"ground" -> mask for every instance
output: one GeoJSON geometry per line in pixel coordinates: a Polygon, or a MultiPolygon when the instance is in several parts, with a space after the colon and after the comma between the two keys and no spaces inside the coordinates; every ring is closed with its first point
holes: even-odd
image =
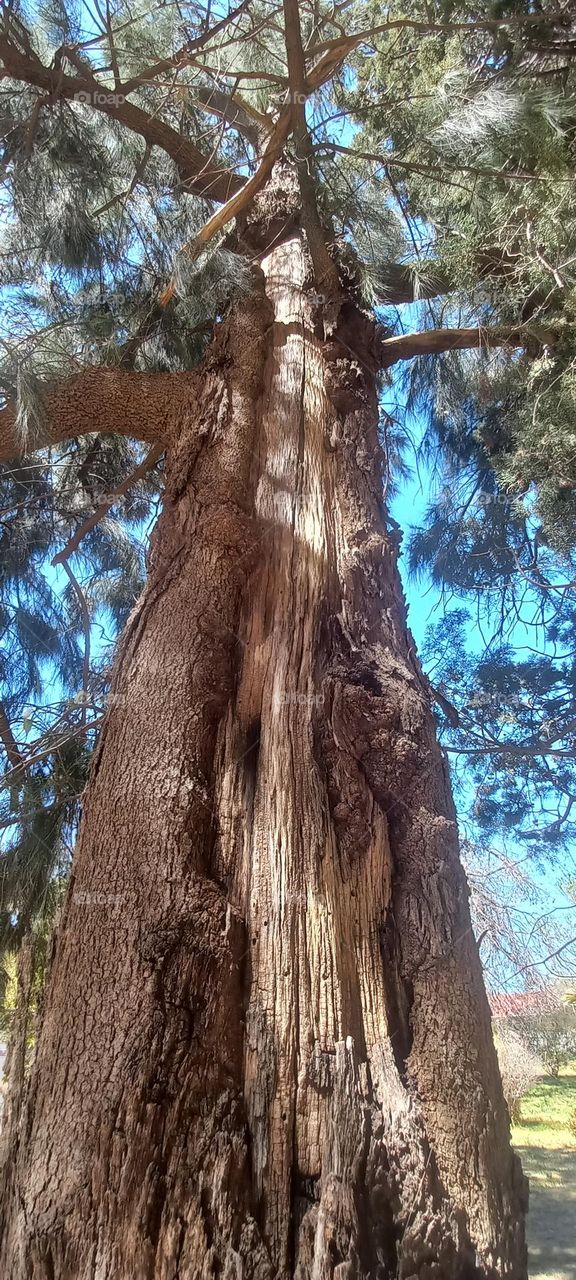
{"type": "Polygon", "coordinates": [[[513,1141],[521,1155],[524,1169],[530,1180],[529,1251],[531,1280],[576,1280],[576,1131],[570,1129],[570,1115],[576,1116],[576,1061],[556,1079],[546,1077],[530,1090],[522,1103],[520,1123],[513,1128],[513,1141]]]}

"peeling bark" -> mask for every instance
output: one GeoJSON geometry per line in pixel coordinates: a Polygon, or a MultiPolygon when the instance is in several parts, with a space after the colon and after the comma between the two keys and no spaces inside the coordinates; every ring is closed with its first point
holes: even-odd
{"type": "Polygon", "coordinates": [[[168,441],[166,497],[155,538],[148,586],[122,640],[110,708],[92,771],[72,880],[46,998],[44,1019],[6,1193],[1,1270],[13,1280],[208,1280],[382,1280],[393,1278],[525,1277],[524,1180],[512,1151],[477,951],[473,940],[446,768],[435,738],[428,689],[415,659],[384,512],[377,433],[377,346],[372,323],[348,302],[328,342],[301,238],[296,234],[264,258],[258,292],[224,323],[197,379],[197,421],[184,415],[168,441]]]}

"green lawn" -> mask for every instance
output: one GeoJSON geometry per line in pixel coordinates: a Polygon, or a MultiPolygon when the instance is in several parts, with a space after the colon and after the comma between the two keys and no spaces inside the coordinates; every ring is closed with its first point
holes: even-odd
{"type": "Polygon", "coordinates": [[[563,1070],[558,1078],[547,1077],[533,1087],[522,1101],[520,1122],[513,1126],[513,1141],[516,1146],[555,1149],[561,1148],[576,1149],[576,1133],[571,1131],[569,1122],[571,1113],[576,1113],[576,1061],[563,1070]]]}
{"type": "Polygon", "coordinates": [[[530,1180],[530,1209],[528,1222],[529,1270],[531,1280],[574,1280],[576,1273],[576,1135],[570,1128],[570,1115],[576,1111],[576,1061],[556,1078],[546,1077],[531,1089],[522,1103],[520,1121],[512,1130],[513,1141],[520,1153],[524,1170],[530,1180]]]}

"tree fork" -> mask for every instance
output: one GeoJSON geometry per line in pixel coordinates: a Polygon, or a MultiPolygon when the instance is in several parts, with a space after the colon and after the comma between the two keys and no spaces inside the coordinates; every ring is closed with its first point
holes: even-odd
{"type": "Polygon", "coordinates": [[[222,1275],[228,1280],[384,1280],[385,1276],[523,1280],[523,1179],[513,1154],[458,851],[453,807],[425,684],[413,655],[391,537],[385,532],[377,426],[379,346],[371,321],[345,299],[334,337],[324,342],[314,285],[299,231],[262,259],[264,288],[236,308],[220,329],[195,384],[197,412],[169,437],[165,504],[154,540],[149,582],[122,641],[107,720],[96,752],[66,906],[46,997],[44,1021],[19,1131],[19,1149],[5,1193],[3,1269],[14,1280],[167,1280],[222,1275]]]}

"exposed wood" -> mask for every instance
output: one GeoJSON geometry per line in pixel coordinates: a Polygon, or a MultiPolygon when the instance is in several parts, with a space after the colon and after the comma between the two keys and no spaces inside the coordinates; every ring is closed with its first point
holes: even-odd
{"type": "Polygon", "coordinates": [[[541,329],[535,325],[521,327],[502,327],[448,328],[434,329],[391,337],[382,341],[383,367],[388,367],[400,360],[408,360],[416,356],[439,354],[453,350],[478,349],[498,347],[526,347],[534,344],[553,345],[555,338],[553,331],[541,329]]]}
{"type": "MultiPolygon", "coordinates": [[[[197,258],[213,238],[233,219],[237,218],[251,206],[254,198],[264,186],[282,152],[290,131],[292,119],[291,105],[283,107],[274,129],[267,139],[257,170],[243,185],[241,189],[206,222],[194,240],[182,247],[180,253],[185,254],[193,260],[197,258]]],[[[176,294],[176,283],[173,278],[159,296],[159,304],[165,308],[176,294]]]]}
{"type": "MultiPolygon", "coordinates": [[[[245,182],[240,191],[233,195],[228,202],[209,219],[192,242],[183,246],[180,252],[185,253],[193,259],[198,257],[208,244],[227,224],[250,208],[256,195],[262,190],[283,150],[292,126],[292,104],[289,99],[281,111],[274,129],[267,141],[256,172],[245,182]]],[[[321,58],[307,76],[307,94],[313,93],[331,78],[336,67],[331,52],[321,58]]],[[[161,294],[159,299],[161,306],[166,306],[176,293],[176,284],[172,279],[161,294]]]]}

